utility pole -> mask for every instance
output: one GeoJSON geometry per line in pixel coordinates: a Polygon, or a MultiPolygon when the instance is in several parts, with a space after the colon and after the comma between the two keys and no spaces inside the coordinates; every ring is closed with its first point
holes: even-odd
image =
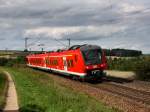
{"type": "Polygon", "coordinates": [[[27,40],[30,38],[26,37],[25,37],[25,50],[23,51],[28,51],[28,47],[27,40]]]}
{"type": "Polygon", "coordinates": [[[68,40],[68,46],[70,49],[70,45],[71,39],[70,38],[66,39],[68,40]]]}

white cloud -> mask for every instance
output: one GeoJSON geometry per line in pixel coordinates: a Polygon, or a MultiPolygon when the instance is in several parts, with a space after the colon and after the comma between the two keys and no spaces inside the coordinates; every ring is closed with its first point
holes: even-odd
{"type": "Polygon", "coordinates": [[[4,49],[5,47],[9,48],[13,48],[12,46],[19,49],[24,49],[24,41],[22,38],[26,36],[34,38],[29,39],[29,43],[37,43],[33,40],[38,40],[40,36],[41,38],[38,42],[40,43],[44,43],[48,42],[46,47],[49,49],[54,47],[58,47],[57,42],[52,38],[61,39],[59,40],[67,44],[66,38],[71,38],[73,42],[72,43],[80,44],[85,43],[98,44],[103,45],[107,47],[113,47],[117,45],[121,47],[132,48],[137,48],[142,49],[147,52],[150,52],[149,47],[150,47],[149,43],[150,39],[148,36],[150,34],[149,29],[149,22],[150,16],[149,14],[150,0],[115,0],[88,0],[90,1],[84,0],[0,0],[0,38],[5,39],[0,41],[0,49],[4,49]],[[135,47],[134,43],[142,47],[141,48],[135,45],[135,47]],[[41,37],[46,37],[45,40],[41,37]],[[133,38],[134,42],[130,40],[133,38]],[[132,44],[134,46],[128,46],[132,44]],[[137,30],[140,28],[140,31],[137,30]]]}
{"type": "Polygon", "coordinates": [[[143,10],[144,8],[144,6],[142,5],[132,4],[125,2],[127,3],[122,3],[120,6],[122,11],[126,13],[130,13],[143,10]]]}
{"type": "Polygon", "coordinates": [[[13,7],[25,4],[25,0],[0,0],[0,7],[13,7]]]}
{"type": "Polygon", "coordinates": [[[30,29],[26,30],[25,33],[26,36],[34,36],[35,35],[36,36],[41,35],[55,38],[59,39],[62,38],[63,35],[66,35],[70,33],[78,32],[80,29],[79,27],[53,27],[55,28],[51,27],[39,27],[41,28],[30,29]]]}
{"type": "Polygon", "coordinates": [[[120,32],[118,31],[123,31],[128,27],[124,26],[110,25],[104,25],[102,26],[86,26],[70,27],[42,27],[31,29],[26,30],[25,32],[25,36],[32,37],[32,36],[35,37],[37,36],[38,38],[39,35],[44,37],[47,36],[45,37],[50,37],[58,39],[66,38],[67,36],[72,35],[76,33],[76,34],[80,34],[77,36],[81,36],[79,37],[75,37],[82,40],[82,39],[85,39],[83,38],[87,39],[86,37],[90,38],[98,36],[100,37],[101,36],[105,37],[111,35],[113,33],[120,32]],[[90,36],[92,37],[89,37],[90,36]]]}

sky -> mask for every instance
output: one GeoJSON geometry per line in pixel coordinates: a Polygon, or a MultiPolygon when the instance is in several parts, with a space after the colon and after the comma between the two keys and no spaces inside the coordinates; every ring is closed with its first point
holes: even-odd
{"type": "Polygon", "coordinates": [[[0,49],[5,50],[5,49],[14,50],[25,50],[25,42],[24,38],[28,37],[28,50],[41,50],[42,46],[46,50],[54,50],[66,47],[69,45],[67,39],[70,38],[71,40],[71,45],[88,44],[92,44],[101,46],[103,48],[110,48],[108,49],[116,48],[120,48],[140,50],[144,53],[150,53],[150,0],[0,0],[0,49]]]}

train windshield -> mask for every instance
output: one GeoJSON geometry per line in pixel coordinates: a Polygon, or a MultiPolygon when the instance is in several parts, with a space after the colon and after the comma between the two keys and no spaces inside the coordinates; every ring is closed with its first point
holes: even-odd
{"type": "Polygon", "coordinates": [[[88,50],[82,51],[85,62],[86,65],[99,64],[101,63],[101,59],[102,51],[99,49],[92,49],[88,50]]]}

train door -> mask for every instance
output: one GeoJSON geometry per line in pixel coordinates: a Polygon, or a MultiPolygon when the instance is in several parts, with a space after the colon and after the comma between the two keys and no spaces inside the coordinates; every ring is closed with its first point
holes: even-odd
{"type": "Polygon", "coordinates": [[[64,70],[67,71],[67,62],[66,57],[63,57],[63,60],[64,70]]]}

